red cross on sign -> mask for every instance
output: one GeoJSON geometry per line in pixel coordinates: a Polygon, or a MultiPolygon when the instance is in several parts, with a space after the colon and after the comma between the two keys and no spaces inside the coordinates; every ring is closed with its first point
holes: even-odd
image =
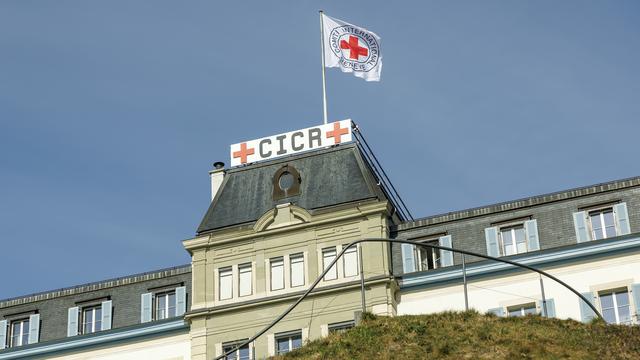
{"type": "Polygon", "coordinates": [[[340,49],[346,49],[350,50],[349,53],[349,59],[359,60],[359,56],[368,56],[368,49],[365,47],[359,47],[359,38],[355,36],[349,35],[349,41],[341,40],[340,45],[340,49]]]}
{"type": "Polygon", "coordinates": [[[240,158],[241,160],[241,164],[243,164],[247,163],[247,158],[249,155],[253,155],[255,153],[255,149],[253,148],[247,148],[247,144],[243,142],[240,146],[240,150],[238,151],[233,152],[233,158],[240,158]]]}
{"type": "Polygon", "coordinates": [[[347,135],[349,132],[348,128],[341,128],[340,126],[340,122],[335,122],[333,125],[333,130],[329,131],[326,132],[326,138],[330,138],[333,137],[334,139],[334,144],[340,144],[341,142],[341,136],[343,135],[347,135]]]}

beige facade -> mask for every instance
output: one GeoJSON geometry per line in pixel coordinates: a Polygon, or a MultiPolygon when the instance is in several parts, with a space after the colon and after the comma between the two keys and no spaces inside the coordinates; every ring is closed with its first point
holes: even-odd
{"type": "MultiPolygon", "coordinates": [[[[192,359],[210,359],[222,353],[223,343],[249,338],[272,321],[300,296],[323,271],[323,249],[332,248],[339,252],[342,246],[358,239],[389,236],[389,207],[386,201],[371,200],[367,202],[344,205],[311,214],[302,208],[289,204],[280,205],[264,214],[252,227],[238,227],[211,233],[183,242],[192,256],[193,284],[192,311],[186,316],[191,325],[192,359]],[[304,261],[304,286],[292,287],[290,258],[291,254],[302,254],[304,261]],[[272,289],[270,264],[273,258],[284,261],[284,289],[272,289]],[[240,264],[251,264],[251,295],[240,296],[238,276],[240,264]],[[230,298],[222,299],[220,291],[220,269],[230,270],[233,281],[230,298]]],[[[317,338],[326,333],[328,324],[354,320],[356,312],[361,311],[360,275],[345,272],[345,261],[338,260],[337,265],[337,278],[320,282],[316,290],[291,313],[256,341],[252,348],[257,359],[275,353],[274,334],[300,329],[303,341],[317,338]]],[[[358,252],[362,252],[363,265],[366,282],[366,310],[381,314],[392,315],[397,311],[394,296],[397,287],[390,273],[389,245],[385,243],[368,243],[358,245],[358,252]]]]}

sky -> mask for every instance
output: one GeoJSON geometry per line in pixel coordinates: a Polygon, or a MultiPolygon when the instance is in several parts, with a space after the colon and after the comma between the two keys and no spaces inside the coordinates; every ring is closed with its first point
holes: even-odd
{"type": "Polygon", "coordinates": [[[229,144],[317,125],[322,122],[321,70],[318,11],[374,31],[381,37],[382,81],[370,82],[327,68],[329,120],[354,119],[416,218],[640,175],[637,144],[640,122],[640,1],[358,1],[169,1],[157,0],[65,1],[4,0],[0,2],[0,257],[2,264],[0,299],[190,263],[181,241],[193,237],[210,201],[209,171],[215,161],[229,162],[229,144]]]}

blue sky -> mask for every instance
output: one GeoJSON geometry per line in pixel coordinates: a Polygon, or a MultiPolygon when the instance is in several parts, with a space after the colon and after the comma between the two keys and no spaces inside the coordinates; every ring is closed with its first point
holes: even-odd
{"type": "Polygon", "coordinates": [[[5,0],[0,2],[0,252],[3,265],[0,299],[186,263],[190,260],[180,241],[192,237],[210,201],[208,171],[214,161],[228,162],[228,146],[232,143],[311,126],[322,122],[318,9],[323,8],[328,15],[374,30],[382,39],[383,70],[381,83],[370,83],[330,68],[327,72],[330,120],[352,118],[358,123],[416,218],[579,186],[639,175],[637,140],[640,127],[640,3],[636,1],[436,1],[395,2],[239,1],[47,1],[5,0]]]}

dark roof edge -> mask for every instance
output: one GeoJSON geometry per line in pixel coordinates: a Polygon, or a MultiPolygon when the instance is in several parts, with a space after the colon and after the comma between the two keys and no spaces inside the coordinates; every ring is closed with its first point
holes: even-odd
{"type": "Polygon", "coordinates": [[[120,277],[79,285],[53,290],[41,292],[5,299],[0,299],[0,308],[4,308],[22,304],[66,296],[103,289],[125,285],[183,274],[191,272],[191,264],[177,266],[151,271],[120,277]]]}
{"type": "Polygon", "coordinates": [[[473,208],[430,216],[399,224],[392,229],[392,231],[399,231],[469,218],[487,215],[500,212],[509,211],[564,200],[629,188],[640,186],[640,176],[617,180],[550,193],[495,204],[473,208]]]}

